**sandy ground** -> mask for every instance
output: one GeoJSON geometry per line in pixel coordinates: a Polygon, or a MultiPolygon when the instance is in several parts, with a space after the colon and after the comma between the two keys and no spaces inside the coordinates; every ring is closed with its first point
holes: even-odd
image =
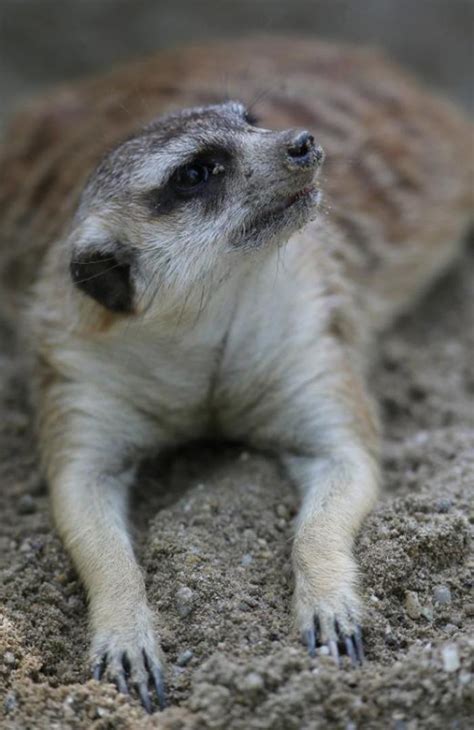
{"type": "Polygon", "coordinates": [[[87,679],[87,625],[85,597],[74,570],[51,526],[47,493],[38,473],[26,397],[22,358],[15,350],[11,323],[0,320],[0,496],[1,504],[0,727],[5,728],[137,728],[255,730],[391,728],[398,730],[471,727],[474,710],[474,633],[473,560],[469,553],[469,534],[474,518],[474,299],[472,295],[474,252],[472,245],[460,264],[407,319],[384,338],[373,376],[386,425],[384,448],[385,490],[377,509],[367,521],[357,544],[366,603],[365,638],[368,661],[362,669],[336,668],[328,657],[308,658],[288,626],[292,577],[289,568],[290,539],[296,504],[294,491],[267,457],[234,448],[202,449],[178,454],[166,463],[147,463],[138,482],[133,508],[139,555],[145,570],[150,599],[156,610],[168,664],[169,709],[147,718],[135,700],[118,695],[113,687],[87,679]]]}

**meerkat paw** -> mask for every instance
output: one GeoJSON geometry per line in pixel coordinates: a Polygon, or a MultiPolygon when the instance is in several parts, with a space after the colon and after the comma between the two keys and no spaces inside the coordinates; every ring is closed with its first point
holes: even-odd
{"type": "Polygon", "coordinates": [[[163,666],[161,658],[161,652],[155,638],[153,630],[148,627],[129,627],[122,630],[115,629],[98,631],[95,635],[92,644],[91,653],[92,677],[97,680],[105,679],[116,685],[120,693],[130,694],[131,687],[135,689],[144,708],[148,713],[152,713],[156,697],[156,702],[161,711],[166,705],[163,666]]]}
{"type": "Polygon", "coordinates": [[[326,556],[324,561],[319,562],[312,557],[308,560],[295,549],[295,589],[293,601],[293,608],[296,625],[311,657],[315,656],[318,648],[320,653],[328,653],[339,666],[341,653],[347,655],[354,666],[364,663],[364,655],[360,622],[362,613],[360,601],[355,588],[356,569],[352,557],[345,555],[335,555],[332,560],[326,556]]]}

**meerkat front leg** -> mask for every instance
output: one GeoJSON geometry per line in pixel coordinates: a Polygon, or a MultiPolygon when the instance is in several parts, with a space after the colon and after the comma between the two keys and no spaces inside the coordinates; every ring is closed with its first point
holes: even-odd
{"type": "Polygon", "coordinates": [[[326,645],[334,659],[339,662],[339,648],[350,656],[353,663],[364,660],[360,631],[362,612],[357,586],[357,568],[352,553],[353,542],[362,521],[373,505],[377,493],[378,479],[377,454],[378,450],[377,423],[369,397],[365,395],[363,385],[355,375],[345,373],[339,387],[331,388],[338,379],[333,372],[328,379],[318,383],[319,396],[313,402],[309,396],[302,413],[311,403],[316,417],[305,420],[314,427],[314,456],[285,456],[284,463],[301,491],[302,505],[297,520],[292,554],[295,582],[293,606],[295,622],[312,656],[318,645],[326,645]]]}
{"type": "Polygon", "coordinates": [[[144,579],[135,557],[127,523],[127,503],[128,489],[135,471],[130,462],[131,447],[139,440],[143,431],[143,424],[132,409],[126,404],[97,392],[89,392],[76,384],[61,383],[51,387],[43,397],[40,412],[40,446],[50,486],[54,518],[59,531],[87,590],[92,633],[91,660],[93,678],[99,679],[103,676],[117,685],[120,692],[127,693],[130,685],[135,687],[145,708],[151,712],[150,684],[155,689],[160,707],[165,704],[162,662],[153,624],[153,617],[146,598],[144,579]]]}

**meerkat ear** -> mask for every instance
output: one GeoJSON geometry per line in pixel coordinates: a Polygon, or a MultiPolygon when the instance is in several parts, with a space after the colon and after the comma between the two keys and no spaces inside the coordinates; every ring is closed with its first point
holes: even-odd
{"type": "Polygon", "coordinates": [[[89,243],[84,247],[74,248],[70,264],[70,272],[74,284],[83,292],[111,311],[119,313],[131,313],[133,309],[133,286],[131,276],[132,256],[119,244],[104,246],[102,242],[99,246],[95,247],[89,243]]]}

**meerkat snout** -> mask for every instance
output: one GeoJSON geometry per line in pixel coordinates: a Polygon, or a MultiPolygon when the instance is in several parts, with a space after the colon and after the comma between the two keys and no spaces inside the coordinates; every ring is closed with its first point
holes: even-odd
{"type": "Polygon", "coordinates": [[[307,131],[303,131],[296,134],[292,132],[285,150],[285,158],[286,166],[290,169],[315,168],[321,164],[323,159],[323,152],[321,147],[316,147],[313,135],[307,131]]]}

